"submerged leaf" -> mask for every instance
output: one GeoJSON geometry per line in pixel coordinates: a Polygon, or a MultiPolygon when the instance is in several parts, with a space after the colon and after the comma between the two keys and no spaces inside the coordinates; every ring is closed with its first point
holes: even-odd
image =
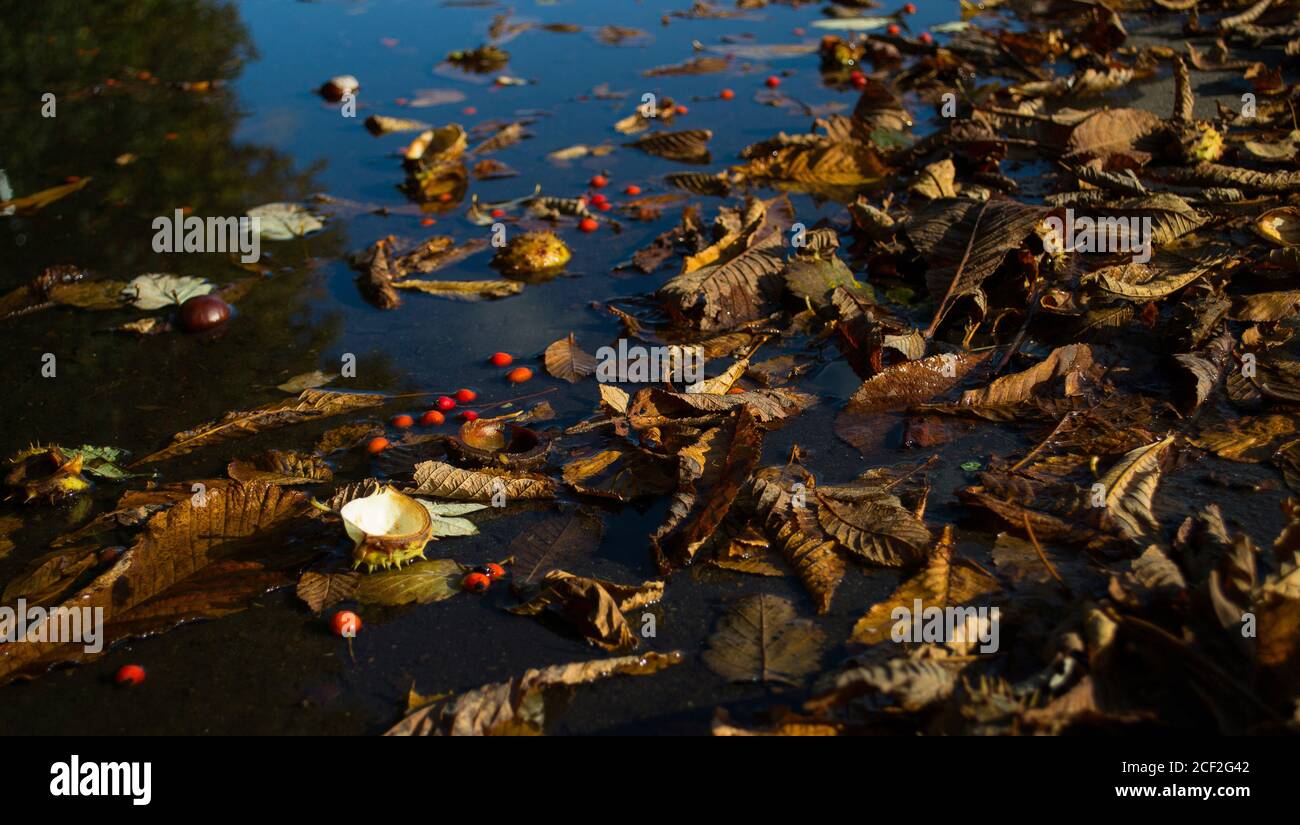
{"type": "Polygon", "coordinates": [[[774,682],[799,686],[807,675],[817,669],[825,634],[813,621],[797,618],[793,604],[785,599],[766,594],[744,597],[732,605],[719,623],[717,631],[711,636],[702,657],[706,665],[716,673],[736,682],[774,682]]]}

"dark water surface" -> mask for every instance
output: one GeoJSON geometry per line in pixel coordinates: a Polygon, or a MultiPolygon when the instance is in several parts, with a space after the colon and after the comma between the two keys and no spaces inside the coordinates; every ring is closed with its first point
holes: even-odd
{"type": "MultiPolygon", "coordinates": [[[[52,309],[1,323],[0,447],[8,455],[32,442],[113,444],[143,456],[189,426],[284,397],[274,385],[310,369],[336,370],[345,352],[359,359],[350,388],[399,392],[477,387],[485,401],[512,394],[484,359],[496,349],[512,351],[529,363],[551,342],[573,331],[588,352],[619,337],[618,323],[590,303],[650,292],[677,270],[672,262],[650,277],[611,271],[679,219],[676,207],[654,222],[623,221],[624,232],[560,230],[575,254],[566,276],[502,301],[463,304],[409,293],[397,311],[379,311],[362,302],[343,257],[385,235],[484,237],[489,230],[466,221],[463,203],[428,227],[396,188],[403,178],[397,152],[411,135],[370,136],[360,122],[374,113],[466,126],[536,114],[532,138],[493,155],[521,173],[515,178],[470,184],[487,201],[522,196],[540,182],[547,195],[581,195],[591,175],[608,170],[612,194],[631,182],[661,193],[663,174],[688,168],[630,150],[558,165],[545,154],[578,143],[624,142],[611,124],[632,112],[645,91],[670,96],[690,107],[675,128],[712,128],[713,171],[733,162],[741,148],[779,132],[805,132],[812,118],[753,100],[767,75],[788,70],[781,90],[807,104],[854,103],[853,94],[822,87],[815,54],[735,65],[720,75],[643,78],[641,70],[691,58],[693,41],[717,47],[724,36],[753,35],[753,44],[816,42],[818,8],[775,6],[724,20],[660,19],[689,2],[607,1],[470,5],[427,2],[49,2],[0,4],[0,163],[19,196],[57,184],[69,176],[95,177],[85,189],[27,218],[0,218],[0,288],[9,291],[55,263],[74,263],[119,280],[158,271],[203,275],[220,284],[245,275],[222,255],[161,255],[150,248],[152,218],[188,205],[196,215],[239,215],[254,205],[322,193],[394,212],[337,217],[308,239],[262,246],[271,277],[238,302],[238,315],[215,340],[174,334],[139,339],[106,331],[140,314],[52,309]],[[537,82],[503,88],[439,64],[446,53],[483,44],[491,18],[513,6],[518,20],[583,25],[581,34],[530,30],[503,45],[512,55],[505,73],[537,82]],[[313,92],[324,79],[345,72],[362,82],[356,119],[345,118],[313,92]],[[394,103],[434,88],[461,90],[466,100],[419,110],[394,103]],[[608,24],[644,29],[649,36],[619,48],[600,43],[593,31],[608,24]],[[218,91],[202,95],[138,79],[142,70],[166,81],[224,80],[218,91]],[[46,90],[59,96],[58,118],[39,117],[39,97],[46,90]],[[580,99],[601,83],[629,95],[623,100],[580,99]],[[45,352],[58,356],[56,378],[39,375],[45,352]],[[737,90],[731,103],[716,99],[724,86],[737,90]]],[[[395,721],[413,682],[423,694],[464,690],[541,666],[596,656],[584,643],[502,611],[514,601],[504,586],[484,596],[406,609],[367,610],[354,655],[288,591],[269,594],[244,613],[123,645],[97,661],[0,690],[0,733],[376,733],[395,721]],[[111,685],[111,673],[132,660],[149,669],[147,685],[127,692],[111,685]]],[[[562,732],[705,732],[715,706],[739,711],[802,698],[773,688],[731,685],[702,666],[696,654],[727,600],[752,591],[787,595],[809,616],[813,610],[796,580],[747,577],[696,569],[672,576],[649,650],[687,650],[688,662],[649,678],[613,680],[584,690],[554,728],[562,732]]],[[[871,465],[830,433],[835,411],[859,381],[839,362],[802,385],[824,402],[766,440],[765,462],[780,463],[797,442],[820,479],[843,482],[871,465]]],[[[617,581],[654,577],[646,536],[663,520],[666,502],[608,512],[606,537],[591,573],[617,581]]],[[[305,447],[335,420],[205,450],[158,466],[166,482],[223,476],[227,460],[268,447],[305,447]]],[[[934,519],[952,518],[951,492],[967,479],[957,464],[1025,443],[986,427],[944,447],[945,461],[932,476],[934,519]]],[[[438,547],[468,564],[498,558],[513,537],[547,515],[545,507],[475,515],[483,534],[438,547]]],[[[15,551],[0,561],[0,582],[18,573],[54,537],[91,517],[85,508],[27,508],[15,551]]],[[[898,574],[851,567],[831,614],[819,620],[831,640],[842,639],[867,605],[893,590],[898,574]]],[[[560,388],[548,397],[566,424],[591,413],[595,384],[564,385],[541,374],[528,389],[560,388]]],[[[799,220],[843,219],[842,206],[794,197],[799,220]]],[[[485,251],[433,277],[493,277],[485,251]]],[[[956,2],[925,2],[913,21],[916,28],[956,17],[956,2]]],[[[109,505],[119,490],[101,483],[95,503],[109,505]]],[[[364,460],[353,457],[350,477],[365,477],[364,460]]],[[[718,199],[697,198],[710,220],[718,199]]],[[[828,666],[845,651],[832,646],[822,663],[828,666]]],[[[924,457],[891,451],[884,461],[924,457]]],[[[922,133],[931,114],[915,108],[922,133]]]]}

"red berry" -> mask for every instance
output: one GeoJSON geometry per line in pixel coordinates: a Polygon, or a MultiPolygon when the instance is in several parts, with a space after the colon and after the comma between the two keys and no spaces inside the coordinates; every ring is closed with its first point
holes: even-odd
{"type": "Polygon", "coordinates": [[[853,84],[856,89],[862,90],[866,88],[867,84],[867,79],[864,77],[853,78],[853,84]]]}
{"type": "Polygon", "coordinates": [[[454,196],[449,192],[444,192],[439,194],[438,200],[442,202],[448,202],[452,201],[454,196]]]}
{"type": "Polygon", "coordinates": [[[490,361],[494,366],[508,366],[513,362],[513,358],[510,354],[503,352],[496,352],[491,356],[490,361]]]}
{"type": "Polygon", "coordinates": [[[911,15],[917,13],[917,8],[915,4],[909,2],[903,6],[902,10],[904,14],[911,15]]]}
{"type": "Polygon", "coordinates": [[[675,107],[675,113],[679,115],[685,115],[689,112],[688,107],[680,104],[675,107]]]}
{"type": "Polygon", "coordinates": [[[724,88],[720,93],[720,98],[724,100],[730,100],[734,98],[735,94],[733,90],[729,88],[724,88]]]}
{"type": "Polygon", "coordinates": [[[499,208],[491,210],[490,216],[494,218],[500,218],[505,216],[505,211],[499,208]]]}
{"type": "Polygon", "coordinates": [[[377,454],[388,448],[390,444],[389,440],[381,436],[373,438],[366,444],[366,451],[372,454],[377,454]]]}
{"type": "Polygon", "coordinates": [[[115,675],[114,679],[117,684],[132,687],[141,684],[145,679],[146,673],[143,667],[135,664],[128,664],[119,668],[115,675]]]}
{"type": "Polygon", "coordinates": [[[484,565],[489,571],[488,576],[494,581],[505,576],[505,570],[500,564],[494,563],[489,563],[484,565]]]}
{"type": "Polygon", "coordinates": [[[510,370],[507,374],[507,380],[513,383],[522,383],[528,381],[533,377],[533,373],[530,368],[521,366],[510,370]]]}
{"type": "Polygon", "coordinates": [[[781,82],[780,78],[774,75],[768,77],[765,82],[766,86],[770,88],[775,88],[779,86],[781,82]]]}
{"type": "Polygon", "coordinates": [[[606,202],[602,202],[595,205],[598,210],[604,212],[610,211],[612,208],[612,204],[606,202]]]}
{"type": "Polygon", "coordinates": [[[343,610],[335,613],[331,620],[331,629],[334,634],[343,638],[351,638],[356,636],[362,625],[361,621],[358,615],[351,611],[343,610]]]}
{"type": "Polygon", "coordinates": [[[463,109],[463,114],[470,116],[477,114],[477,110],[474,106],[470,106],[463,109]]]}
{"type": "Polygon", "coordinates": [[[602,204],[607,203],[607,197],[601,193],[597,193],[591,196],[591,203],[598,206],[602,204]]]}
{"type": "Polygon", "coordinates": [[[403,106],[407,105],[408,101],[406,98],[400,97],[394,100],[397,106],[403,106]]]}
{"type": "Polygon", "coordinates": [[[806,30],[802,27],[797,27],[793,29],[793,34],[797,36],[803,36],[806,34],[806,30]]]}
{"type": "Polygon", "coordinates": [[[922,32],[919,37],[920,41],[928,45],[933,42],[933,38],[930,32],[922,32]]]}
{"type": "Polygon", "coordinates": [[[422,226],[431,226],[435,224],[436,220],[430,217],[424,217],[420,222],[422,226]]]}
{"type": "Polygon", "coordinates": [[[624,193],[630,196],[636,196],[641,194],[642,190],[639,186],[634,185],[630,185],[625,188],[624,193]]]}
{"type": "Polygon", "coordinates": [[[422,426],[431,426],[440,425],[445,422],[445,416],[440,412],[436,410],[429,410],[420,417],[419,422],[422,426]]]}
{"type": "Polygon", "coordinates": [[[901,32],[901,28],[896,24],[891,24],[886,29],[887,33],[891,36],[898,36],[901,32]]]}
{"type": "Polygon", "coordinates": [[[583,232],[589,233],[595,231],[599,228],[599,224],[594,218],[584,218],[578,223],[578,228],[583,232]]]}
{"type": "Polygon", "coordinates": [[[589,182],[591,187],[596,188],[601,188],[608,185],[608,179],[602,175],[594,175],[589,182]]]}
{"type": "Polygon", "coordinates": [[[461,388],[455,394],[455,399],[462,403],[466,403],[474,401],[477,397],[477,393],[471,389],[461,388]]]}
{"type": "Polygon", "coordinates": [[[446,411],[453,409],[456,405],[456,401],[448,396],[441,396],[436,400],[435,405],[439,410],[446,411]]]}
{"type": "Polygon", "coordinates": [[[478,413],[472,410],[464,410],[459,415],[460,418],[466,421],[473,421],[478,419],[479,415],[478,413]]]}
{"type": "Polygon", "coordinates": [[[856,83],[861,79],[865,79],[865,75],[859,70],[853,70],[849,76],[851,81],[856,83]]]}
{"type": "Polygon", "coordinates": [[[414,420],[411,415],[402,414],[394,417],[391,421],[393,426],[402,429],[411,428],[414,424],[414,420]]]}
{"type": "Polygon", "coordinates": [[[485,592],[489,589],[492,580],[488,576],[475,572],[466,576],[462,581],[462,588],[467,591],[477,593],[481,593],[485,592]]]}

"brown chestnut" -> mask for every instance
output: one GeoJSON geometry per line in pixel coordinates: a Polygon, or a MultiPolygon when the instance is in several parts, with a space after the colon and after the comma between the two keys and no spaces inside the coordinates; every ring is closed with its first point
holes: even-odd
{"type": "Polygon", "coordinates": [[[228,320],[231,314],[230,306],[220,298],[214,295],[209,294],[191,297],[181,304],[179,312],[180,326],[187,332],[201,332],[213,329],[228,320]]]}

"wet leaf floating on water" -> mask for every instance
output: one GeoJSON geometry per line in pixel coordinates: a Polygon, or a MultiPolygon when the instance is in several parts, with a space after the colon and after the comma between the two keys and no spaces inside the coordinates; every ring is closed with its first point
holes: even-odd
{"type": "Polygon", "coordinates": [[[799,686],[807,676],[818,668],[825,634],[812,620],[798,619],[793,603],[767,593],[743,598],[732,605],[720,621],[702,656],[706,665],[716,673],[733,681],[744,682],[778,683],[799,686]]]}
{"type": "Polygon", "coordinates": [[[516,281],[500,280],[458,281],[438,280],[406,279],[393,282],[393,288],[415,290],[424,294],[464,301],[474,301],[486,299],[497,299],[516,295],[522,292],[525,285],[516,281]]]}
{"type": "Polygon", "coordinates": [[[263,240],[282,241],[305,236],[324,229],[324,225],[319,218],[302,205],[296,203],[276,202],[254,207],[247,211],[247,217],[260,219],[260,234],[263,240]]]}
{"type": "Polygon", "coordinates": [[[935,202],[925,213],[908,224],[907,235],[930,266],[926,278],[931,294],[939,303],[933,320],[925,332],[927,339],[933,335],[957,299],[971,296],[981,308],[988,302],[982,290],[983,282],[996,271],[1008,254],[1021,246],[1046,214],[1046,209],[1013,201],[991,200],[980,204],[964,201],[942,200],[935,202]]]}
{"type": "Polygon", "coordinates": [[[756,511],[768,539],[796,573],[816,605],[819,613],[828,613],[834,594],[845,574],[845,563],[834,551],[835,541],[826,537],[808,508],[795,506],[796,483],[810,487],[811,476],[800,467],[795,465],[785,468],[768,467],[758,471],[751,480],[756,511]]]}
{"type": "Polygon", "coordinates": [[[353,571],[329,573],[306,571],[297,584],[296,594],[313,612],[318,614],[338,603],[355,599],[362,574],[353,571]]]}
{"type": "Polygon", "coordinates": [[[515,559],[513,578],[515,587],[522,588],[539,584],[549,572],[584,562],[598,549],[604,534],[604,522],[593,512],[580,507],[552,517],[518,534],[510,546],[510,553],[515,559]]]}
{"type": "Polygon", "coordinates": [[[773,308],[782,286],[781,278],[783,241],[780,232],[771,232],[728,260],[706,266],[676,276],[658,290],[657,294],[673,314],[703,330],[710,331],[731,329],[743,322],[763,317],[773,308]]]}
{"type": "Polygon", "coordinates": [[[883,441],[889,429],[900,423],[901,419],[880,414],[901,411],[908,407],[936,399],[960,386],[975,369],[986,363],[989,353],[945,353],[914,361],[906,361],[892,366],[865,381],[851,396],[847,405],[837,417],[834,425],[836,434],[863,453],[873,450],[883,441]]]}
{"type": "Polygon", "coordinates": [[[923,560],[931,540],[930,532],[914,514],[902,507],[887,501],[840,502],[819,494],[817,514],[822,528],[849,551],[873,563],[889,566],[910,566],[923,560]]]}
{"type": "Polygon", "coordinates": [[[400,569],[388,570],[362,576],[356,586],[355,597],[360,603],[390,606],[399,606],[409,604],[428,604],[447,599],[461,592],[461,581],[467,571],[465,567],[452,559],[434,559],[422,561],[417,561],[400,569]]]}
{"type": "Polygon", "coordinates": [[[241,438],[261,432],[382,405],[386,400],[385,395],[353,393],[308,389],[295,398],[272,403],[250,410],[227,413],[223,418],[176,434],[170,445],[135,462],[132,467],[184,455],[200,448],[241,438]]]}
{"type": "MultiPolygon", "coordinates": [[[[269,551],[267,567],[295,565],[312,552],[284,544],[292,526],[302,524],[310,508],[306,496],[278,487],[256,484],[235,484],[228,487],[207,489],[198,503],[191,497],[151,517],[143,534],[112,565],[69,599],[68,607],[103,608],[108,633],[115,623],[131,621],[133,609],[149,603],[219,560],[228,560],[238,552],[269,551]]],[[[0,683],[9,681],[17,675],[61,661],[83,658],[80,643],[13,643],[0,644],[0,683]]]]}
{"type": "MultiPolygon", "coordinates": [[[[949,697],[957,686],[963,663],[946,660],[896,658],[879,665],[854,667],[832,675],[819,683],[816,696],[805,705],[809,711],[820,712],[852,703],[861,703],[877,697],[905,712],[917,712],[949,697]]],[[[879,707],[868,704],[873,710],[879,707]]]]}
{"type": "Polygon", "coordinates": [[[178,306],[190,298],[211,293],[215,287],[211,282],[201,278],[160,273],[152,273],[138,276],[130,281],[122,291],[121,299],[142,310],[154,310],[173,305],[178,306]]]}
{"type": "Polygon", "coordinates": [[[0,217],[16,214],[24,215],[33,213],[59,200],[80,190],[90,183],[93,178],[89,177],[83,177],[71,182],[53,187],[25,196],[0,201],[0,217]]]}
{"type": "Polygon", "coordinates": [[[730,66],[730,61],[721,57],[704,55],[695,57],[678,64],[647,69],[641,72],[643,77],[657,77],[710,74],[727,70],[730,66]]]}
{"type": "Polygon", "coordinates": [[[1092,348],[1084,344],[1072,344],[1055,350],[1045,359],[1026,370],[996,379],[984,388],[966,391],[959,402],[965,406],[998,406],[1022,403],[1037,395],[1046,387],[1059,385],[1061,396],[1070,397],[1081,394],[1085,389],[1095,383],[1101,369],[1094,361],[1092,348]]]}
{"type": "Polygon", "coordinates": [[[234,460],[228,465],[227,472],[234,481],[257,482],[275,485],[295,485],[312,484],[331,480],[333,476],[332,468],[317,456],[274,450],[270,450],[259,454],[248,460],[234,460]]]}
{"type": "Polygon", "coordinates": [[[377,136],[409,131],[422,131],[430,129],[430,125],[421,121],[378,115],[371,115],[364,122],[366,129],[377,136]]]}
{"type": "Polygon", "coordinates": [[[335,373],[329,373],[319,370],[316,370],[294,376],[284,383],[277,385],[277,389],[296,395],[307,389],[314,389],[330,383],[340,377],[335,373]]]}
{"type": "Polygon", "coordinates": [[[664,583],[657,581],[647,581],[638,586],[618,584],[604,580],[575,576],[559,570],[550,570],[537,585],[537,590],[522,604],[509,609],[511,613],[527,616],[536,616],[545,612],[556,615],[594,645],[609,651],[636,649],[639,641],[625,614],[630,611],[657,603],[663,597],[664,583]]]}
{"type": "Polygon", "coordinates": [[[701,129],[673,132],[658,132],[642,138],[628,145],[655,156],[670,160],[688,163],[708,163],[710,159],[708,144],[713,135],[712,131],[701,129]]]}
{"type": "Polygon", "coordinates": [[[327,456],[350,449],[367,440],[383,433],[383,427],[378,421],[360,421],[347,424],[328,430],[319,438],[314,446],[314,450],[318,455],[327,456]]]}
{"type": "Polygon", "coordinates": [[[597,361],[595,357],[584,351],[577,345],[574,334],[570,333],[567,337],[553,342],[546,348],[543,359],[547,372],[557,378],[574,383],[594,373],[597,367],[597,361]]]}
{"type": "Polygon", "coordinates": [[[674,651],[667,653],[650,653],[560,665],[531,670],[507,682],[491,684],[465,693],[449,701],[433,703],[410,714],[388,731],[386,735],[425,736],[542,735],[549,717],[564,698],[563,690],[620,675],[648,675],[681,662],[682,653],[674,651]]]}
{"type": "Polygon", "coordinates": [[[434,497],[460,501],[491,502],[494,496],[504,495],[508,501],[554,498],[556,491],[555,482],[544,476],[527,473],[498,470],[466,470],[438,461],[424,461],[414,467],[414,487],[406,491],[409,495],[434,497]]]}

